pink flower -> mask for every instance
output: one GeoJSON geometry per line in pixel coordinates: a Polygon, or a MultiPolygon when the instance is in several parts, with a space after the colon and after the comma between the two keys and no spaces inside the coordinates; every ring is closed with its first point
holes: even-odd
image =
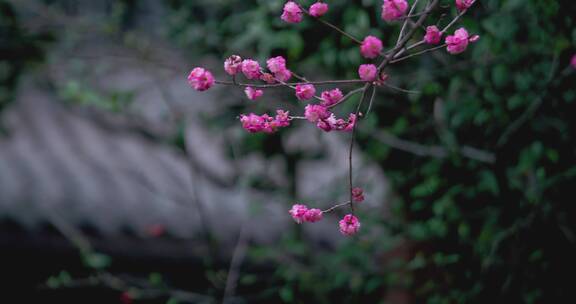
{"type": "Polygon", "coordinates": [[[295,89],[297,100],[308,100],[314,97],[316,90],[313,84],[304,84],[302,85],[297,85],[295,89]]]}
{"type": "Polygon", "coordinates": [[[327,108],[321,105],[316,105],[308,104],[305,108],[305,117],[311,122],[316,122],[320,119],[324,119],[329,117],[330,113],[327,109],[327,108]]]}
{"type": "Polygon", "coordinates": [[[277,113],[273,121],[272,122],[274,128],[281,127],[287,127],[291,124],[290,123],[289,111],[280,110],[276,110],[277,113]]]}
{"type": "Polygon", "coordinates": [[[356,122],[356,115],[353,113],[350,114],[348,120],[341,119],[337,119],[333,113],[329,113],[328,117],[317,120],[317,127],[321,129],[326,132],[335,131],[352,131],[356,122]]]}
{"type": "Polygon", "coordinates": [[[404,16],[408,8],[408,4],[406,0],[384,0],[382,7],[382,12],[381,16],[383,20],[389,22],[397,20],[404,16]]]}
{"type": "Polygon", "coordinates": [[[263,90],[255,89],[252,87],[246,87],[244,91],[249,100],[255,100],[259,98],[263,95],[263,90]]]}
{"type": "Polygon", "coordinates": [[[340,232],[344,235],[346,236],[350,236],[356,234],[359,230],[361,225],[359,221],[355,216],[351,214],[348,214],[344,216],[344,217],[339,223],[340,232]]]}
{"type": "Polygon", "coordinates": [[[190,73],[187,79],[189,83],[195,90],[200,91],[204,91],[210,89],[214,84],[214,79],[212,74],[208,71],[203,68],[195,67],[190,73]]]}
{"type": "Polygon", "coordinates": [[[365,37],[362,43],[360,48],[362,56],[366,58],[372,59],[378,57],[378,56],[382,50],[383,46],[382,41],[379,39],[373,36],[369,36],[365,37]]]}
{"type": "Polygon", "coordinates": [[[438,26],[432,25],[434,26],[428,26],[426,29],[426,33],[424,37],[424,41],[429,44],[437,44],[441,41],[441,37],[442,35],[440,31],[437,27],[438,26]]]}
{"type": "Polygon", "coordinates": [[[576,69],[576,54],[572,57],[571,62],[572,67],[576,69]]]}
{"type": "Polygon", "coordinates": [[[285,82],[289,80],[290,79],[292,75],[291,71],[287,69],[284,69],[274,74],[276,80],[283,82],[285,82]]]}
{"type": "Polygon", "coordinates": [[[364,199],[363,191],[361,188],[357,187],[356,187],[352,189],[352,200],[357,203],[364,201],[365,197],[364,199]]]}
{"type": "Polygon", "coordinates": [[[363,64],[359,66],[358,72],[360,79],[364,80],[365,81],[375,81],[378,73],[377,68],[374,64],[363,64]]]}
{"type": "Polygon", "coordinates": [[[309,10],[309,14],[314,17],[319,17],[325,14],[328,10],[328,4],[326,3],[321,2],[317,2],[313,4],[312,4],[309,10]]]}
{"type": "Polygon", "coordinates": [[[224,65],[225,72],[232,76],[235,75],[241,71],[242,64],[242,60],[240,56],[236,55],[233,55],[226,59],[224,65]]]}
{"type": "Polygon", "coordinates": [[[275,79],[279,81],[284,82],[288,81],[291,77],[292,75],[291,71],[286,68],[286,60],[281,56],[276,56],[278,57],[274,57],[267,60],[267,66],[270,71],[274,74],[275,79]]]}
{"type": "Polygon", "coordinates": [[[276,83],[276,79],[275,79],[274,75],[273,75],[269,73],[262,73],[261,77],[260,75],[260,80],[264,81],[269,84],[271,84],[276,83]]]}
{"type": "Polygon", "coordinates": [[[456,4],[458,10],[462,11],[467,9],[473,5],[475,1],[476,0],[455,0],[455,4],[456,4]]]}
{"type": "Polygon", "coordinates": [[[242,73],[249,79],[257,79],[260,77],[261,73],[261,69],[259,64],[257,61],[249,59],[245,59],[242,63],[242,73]]]}
{"type": "Polygon", "coordinates": [[[346,124],[342,130],[344,131],[348,131],[348,132],[353,130],[357,121],[357,117],[356,114],[352,113],[348,115],[350,116],[349,117],[348,120],[346,124]]]}
{"type": "Polygon", "coordinates": [[[298,23],[302,21],[302,17],[303,13],[299,5],[292,1],[290,1],[285,4],[283,9],[283,13],[281,17],[282,20],[288,23],[298,23]]]}
{"type": "MultiPolygon", "coordinates": [[[[333,113],[329,113],[331,114],[325,119],[319,119],[317,122],[316,126],[326,132],[329,132],[333,130],[336,125],[340,123],[340,122],[335,116],[333,113]]],[[[345,122],[344,121],[340,119],[343,124],[345,122]]]]}
{"type": "Polygon", "coordinates": [[[456,30],[454,34],[446,37],[445,41],[447,45],[447,51],[452,54],[457,54],[461,53],[465,51],[468,45],[469,41],[469,35],[465,28],[461,28],[456,30]]]}
{"type": "Polygon", "coordinates": [[[240,120],[244,129],[251,133],[255,133],[263,131],[265,128],[265,124],[267,123],[266,119],[260,116],[253,113],[248,114],[250,115],[243,115],[245,114],[240,115],[240,120]]]}
{"type": "Polygon", "coordinates": [[[297,223],[299,224],[305,221],[305,216],[309,208],[305,205],[300,204],[296,204],[292,206],[292,207],[289,211],[290,214],[296,222],[297,223]]]}
{"type": "Polygon", "coordinates": [[[276,56],[278,57],[274,57],[267,60],[267,66],[271,73],[277,73],[281,71],[286,69],[286,60],[281,56],[276,56]]]}
{"type": "Polygon", "coordinates": [[[340,90],[340,89],[337,88],[329,91],[325,91],[321,93],[322,105],[326,107],[329,107],[337,103],[343,98],[343,94],[340,90]]]}
{"type": "Polygon", "coordinates": [[[312,223],[320,221],[322,219],[323,215],[322,211],[319,209],[308,209],[304,215],[304,219],[306,222],[310,222],[312,223]]]}
{"type": "Polygon", "coordinates": [[[290,125],[290,121],[289,112],[278,109],[276,117],[272,117],[267,114],[259,115],[252,113],[248,115],[240,114],[240,120],[244,129],[251,133],[263,132],[268,133],[272,133],[276,131],[280,127],[286,127],[290,125]]]}

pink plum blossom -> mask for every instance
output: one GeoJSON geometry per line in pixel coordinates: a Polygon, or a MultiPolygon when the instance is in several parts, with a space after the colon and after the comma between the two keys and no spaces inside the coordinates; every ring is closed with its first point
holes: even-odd
{"type": "Polygon", "coordinates": [[[312,122],[316,122],[320,119],[324,119],[328,117],[329,117],[330,113],[327,109],[327,108],[321,105],[314,105],[310,104],[305,107],[305,116],[308,121],[312,122]]]}
{"type": "Polygon", "coordinates": [[[224,65],[225,72],[232,76],[235,75],[241,71],[242,63],[242,58],[237,55],[233,55],[226,59],[224,65]]]}
{"type": "Polygon", "coordinates": [[[337,119],[333,113],[329,113],[329,115],[327,118],[319,119],[317,122],[317,127],[321,129],[326,132],[335,131],[352,131],[355,125],[357,119],[356,114],[352,113],[349,116],[348,121],[341,118],[337,119]]]}
{"type": "Polygon", "coordinates": [[[378,73],[377,68],[374,64],[363,64],[359,66],[358,72],[360,79],[364,80],[365,81],[372,81],[376,80],[377,76],[378,73]]]}
{"type": "Polygon", "coordinates": [[[376,37],[372,36],[369,36],[365,37],[360,47],[361,53],[363,57],[371,59],[378,57],[383,48],[383,45],[381,40],[376,37]]]}
{"type": "Polygon", "coordinates": [[[304,84],[302,85],[298,85],[295,87],[296,97],[300,100],[308,100],[314,97],[316,90],[313,84],[304,84]]]}
{"type": "Polygon", "coordinates": [[[284,69],[274,74],[275,79],[281,82],[285,82],[289,80],[292,76],[292,75],[291,71],[287,69],[284,69]]]}
{"type": "Polygon", "coordinates": [[[465,51],[468,45],[469,41],[469,34],[465,28],[461,28],[455,31],[454,35],[450,35],[446,37],[445,41],[447,45],[447,51],[452,54],[457,54],[461,53],[465,51]]]}
{"type": "Polygon", "coordinates": [[[250,59],[245,59],[242,63],[242,72],[245,76],[246,78],[251,79],[259,79],[259,78],[261,74],[261,69],[259,64],[257,61],[250,59]]]}
{"type": "Polygon", "coordinates": [[[352,189],[352,200],[357,203],[364,201],[363,189],[358,187],[356,187],[352,189]]]}
{"type": "Polygon", "coordinates": [[[337,88],[329,91],[325,91],[321,93],[322,105],[326,107],[329,107],[337,103],[343,98],[343,94],[340,90],[340,89],[337,88]]]}
{"type": "Polygon", "coordinates": [[[263,95],[263,90],[255,89],[252,87],[246,87],[244,91],[249,100],[255,100],[259,98],[263,95]]]}
{"type": "Polygon", "coordinates": [[[308,206],[300,204],[296,204],[292,206],[292,207],[289,211],[290,214],[295,221],[299,224],[305,221],[305,216],[308,210],[308,206]]]}
{"type": "Polygon", "coordinates": [[[290,122],[289,112],[278,109],[276,117],[272,117],[267,114],[259,115],[252,113],[248,115],[240,114],[240,120],[244,129],[251,133],[256,133],[260,132],[271,133],[275,132],[280,127],[285,127],[289,126],[290,122]]]}
{"type": "Polygon", "coordinates": [[[357,217],[351,214],[348,214],[344,216],[344,217],[339,223],[340,232],[344,235],[346,236],[350,236],[356,234],[359,230],[361,225],[357,217]]]}
{"type": "Polygon", "coordinates": [[[458,10],[461,11],[465,10],[472,6],[474,4],[475,0],[455,0],[455,3],[458,10]]]}
{"type": "Polygon", "coordinates": [[[260,75],[260,80],[264,81],[269,84],[277,83],[276,82],[275,76],[270,73],[262,73],[261,77],[260,75]]]}
{"type": "Polygon", "coordinates": [[[309,10],[309,14],[314,17],[320,17],[325,14],[328,10],[328,4],[323,2],[317,2],[313,4],[312,4],[309,10]]]}
{"type": "Polygon", "coordinates": [[[267,60],[267,66],[271,73],[277,73],[281,71],[286,69],[286,62],[285,58],[281,56],[276,56],[278,57],[274,57],[267,60]]]}
{"type": "Polygon", "coordinates": [[[288,81],[291,78],[292,74],[286,67],[286,62],[285,58],[281,56],[276,56],[278,57],[274,57],[267,60],[267,66],[270,71],[274,74],[274,78],[279,81],[284,82],[288,81]]]}
{"type": "Polygon", "coordinates": [[[405,15],[408,9],[408,4],[406,0],[385,0],[383,1],[381,18],[388,22],[394,21],[399,19],[405,15]]]}
{"type": "Polygon", "coordinates": [[[283,10],[283,14],[281,15],[281,19],[286,22],[289,23],[298,23],[302,21],[302,18],[303,12],[299,5],[292,1],[288,1],[284,6],[283,10]]]}
{"type": "Polygon", "coordinates": [[[576,69],[576,53],[571,59],[571,63],[572,67],[576,69]]]}
{"type": "Polygon", "coordinates": [[[203,91],[207,90],[213,86],[215,81],[213,75],[208,71],[200,67],[195,67],[190,73],[188,77],[188,82],[195,90],[199,91],[203,91]]]}
{"type": "Polygon", "coordinates": [[[322,211],[319,209],[308,209],[304,215],[304,221],[312,223],[320,221],[322,219],[323,215],[322,211]]]}
{"type": "Polygon", "coordinates": [[[251,133],[256,133],[262,131],[264,128],[264,126],[267,121],[262,117],[253,113],[248,114],[250,115],[246,115],[242,114],[240,117],[240,120],[244,129],[251,133]]]}
{"type": "Polygon", "coordinates": [[[437,26],[433,25],[432,26],[428,26],[426,29],[426,33],[424,37],[424,41],[429,44],[436,44],[440,43],[442,35],[440,31],[437,26]]]}
{"type": "Polygon", "coordinates": [[[289,113],[288,111],[280,110],[276,110],[277,113],[273,121],[272,122],[274,128],[283,127],[288,127],[290,124],[290,120],[289,113]]]}

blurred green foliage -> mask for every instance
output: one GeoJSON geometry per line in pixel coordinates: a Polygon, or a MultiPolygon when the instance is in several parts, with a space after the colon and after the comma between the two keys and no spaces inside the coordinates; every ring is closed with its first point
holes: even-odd
{"type": "MultiPolygon", "coordinates": [[[[576,100],[575,74],[568,66],[570,58],[576,51],[576,4],[572,1],[530,0],[485,0],[478,3],[462,21],[463,26],[483,37],[462,56],[449,56],[441,52],[416,58],[389,69],[393,84],[421,92],[409,95],[381,90],[375,102],[373,112],[360,127],[360,141],[364,151],[379,163],[391,179],[397,200],[393,202],[393,216],[387,220],[378,215],[361,214],[374,234],[364,231],[360,239],[352,239],[335,253],[315,249],[295,234],[274,249],[260,248],[253,252],[253,260],[271,258],[279,263],[272,289],[286,303],[300,303],[313,298],[315,303],[378,301],[387,290],[404,287],[415,295],[417,303],[481,303],[495,299],[517,303],[558,303],[574,297],[571,291],[572,281],[559,279],[569,276],[576,267],[575,211],[568,194],[576,180],[574,119],[576,100]],[[441,146],[448,151],[447,158],[424,157],[389,147],[377,135],[384,130],[406,140],[429,146],[441,146]],[[392,245],[409,247],[408,260],[393,262],[376,259],[392,245]],[[494,155],[495,161],[481,161],[465,156],[466,145],[494,155]]],[[[354,76],[356,66],[362,62],[355,44],[309,19],[295,26],[282,24],[277,17],[282,1],[197,1],[173,0],[171,4],[175,11],[168,34],[183,45],[223,57],[234,53],[263,59],[272,54],[285,54],[295,71],[321,70],[324,75],[354,76]]],[[[399,27],[383,24],[378,17],[380,1],[330,1],[331,11],[327,18],[359,38],[374,33],[392,45],[399,27]]],[[[443,1],[439,14],[455,15],[452,1],[443,1]]],[[[243,283],[256,284],[257,279],[247,273],[243,283]]]]}

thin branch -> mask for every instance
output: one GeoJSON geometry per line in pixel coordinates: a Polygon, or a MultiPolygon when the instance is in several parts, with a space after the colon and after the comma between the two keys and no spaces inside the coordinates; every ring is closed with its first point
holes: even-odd
{"type": "Polygon", "coordinates": [[[378,71],[382,71],[387,64],[391,61],[398,52],[402,49],[415,33],[418,28],[422,25],[428,16],[436,6],[439,0],[433,0],[426,8],[416,23],[414,28],[413,28],[408,32],[384,59],[378,67],[378,71]]]}
{"type": "Polygon", "coordinates": [[[359,88],[349,92],[349,93],[344,96],[341,100],[334,104],[329,106],[328,108],[332,108],[335,107],[340,104],[344,102],[354,95],[358,93],[363,91],[364,90],[364,86],[363,88],[359,88]]]}
{"type": "Polygon", "coordinates": [[[387,83],[383,83],[383,85],[391,89],[399,91],[404,93],[411,94],[418,94],[421,92],[417,91],[404,89],[387,83]]]}
{"type": "Polygon", "coordinates": [[[350,34],[341,29],[329,22],[319,18],[314,18],[316,19],[323,24],[333,29],[341,34],[346,37],[350,39],[356,43],[361,45],[362,43],[363,42],[359,40],[350,34]]]}
{"type": "Polygon", "coordinates": [[[399,62],[410,58],[413,57],[437,50],[443,48],[447,46],[447,44],[444,44],[442,45],[427,49],[411,54],[390,61],[391,64],[399,62]]]}
{"type": "MultiPolygon", "coordinates": [[[[408,17],[404,19],[404,21],[402,26],[398,37],[397,44],[400,42],[403,37],[406,27],[411,19],[408,17]]],[[[419,0],[415,0],[409,12],[408,16],[409,16],[412,15],[418,4],[419,0]]]]}
{"type": "Polygon", "coordinates": [[[356,119],[357,119],[352,128],[352,133],[350,141],[348,160],[349,162],[349,186],[350,202],[351,213],[354,214],[353,196],[353,157],[353,151],[355,140],[356,131],[359,119],[358,114],[359,116],[360,109],[362,105],[366,95],[367,90],[370,86],[370,84],[366,84],[362,91],[362,95],[357,107],[356,112],[356,119]]]}
{"type": "Polygon", "coordinates": [[[335,80],[319,81],[297,82],[286,83],[266,84],[265,85],[259,84],[235,83],[230,81],[226,81],[216,80],[215,82],[216,84],[225,85],[238,86],[242,87],[265,88],[269,88],[289,86],[302,85],[307,84],[320,85],[343,84],[349,84],[366,83],[366,81],[359,79],[351,79],[347,80],[335,80]]]}
{"type": "Polygon", "coordinates": [[[376,87],[373,88],[373,89],[369,103],[368,110],[367,108],[366,114],[365,116],[367,117],[371,111],[371,110],[375,96],[376,92],[376,87]]]}
{"type": "MultiPolygon", "coordinates": [[[[463,10],[447,25],[442,29],[440,33],[443,35],[444,34],[464,15],[468,10],[463,10]]],[[[400,51],[394,56],[394,59],[399,57],[403,54],[408,51],[424,44],[425,44],[425,40],[422,40],[409,46],[404,48],[400,51]]]]}
{"type": "Polygon", "coordinates": [[[446,25],[440,33],[443,35],[444,34],[462,17],[467,11],[468,10],[463,10],[447,25],[446,25]]]}
{"type": "Polygon", "coordinates": [[[248,233],[249,229],[246,223],[242,223],[236,246],[231,260],[226,282],[225,290],[224,295],[222,302],[224,304],[228,303],[235,293],[240,272],[240,268],[245,258],[248,245],[249,237],[248,233]]]}
{"type": "Polygon", "coordinates": [[[324,210],[322,210],[323,213],[327,213],[332,211],[338,208],[345,206],[352,203],[350,202],[352,201],[348,201],[343,203],[337,204],[328,209],[324,210]]]}
{"type": "Polygon", "coordinates": [[[335,25],[318,17],[311,16],[308,10],[303,7],[299,4],[301,3],[296,2],[303,12],[305,12],[307,15],[323,24],[329,27],[358,44],[362,44],[362,42],[361,41],[345,31],[341,29],[335,25]]]}

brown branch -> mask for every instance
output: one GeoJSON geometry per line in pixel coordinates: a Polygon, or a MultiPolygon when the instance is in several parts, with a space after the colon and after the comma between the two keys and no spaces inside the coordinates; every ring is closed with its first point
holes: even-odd
{"type": "Polygon", "coordinates": [[[418,28],[422,25],[432,11],[437,5],[439,0],[433,0],[427,7],[422,14],[418,20],[415,25],[397,44],[388,54],[380,64],[378,67],[378,70],[381,71],[385,68],[401,49],[402,49],[415,33],[418,28]]]}
{"type": "Polygon", "coordinates": [[[216,80],[215,82],[216,84],[225,85],[238,86],[242,87],[265,88],[269,88],[289,86],[302,85],[307,84],[320,85],[343,84],[351,84],[366,83],[366,81],[359,79],[351,79],[347,80],[335,80],[319,81],[297,82],[286,83],[266,84],[265,85],[259,84],[235,83],[230,81],[226,81],[216,80]]]}
{"type": "Polygon", "coordinates": [[[240,272],[240,268],[245,258],[248,245],[249,237],[249,229],[246,223],[242,223],[236,246],[231,260],[226,282],[225,290],[224,295],[222,302],[224,304],[228,303],[235,293],[240,272]]]}

